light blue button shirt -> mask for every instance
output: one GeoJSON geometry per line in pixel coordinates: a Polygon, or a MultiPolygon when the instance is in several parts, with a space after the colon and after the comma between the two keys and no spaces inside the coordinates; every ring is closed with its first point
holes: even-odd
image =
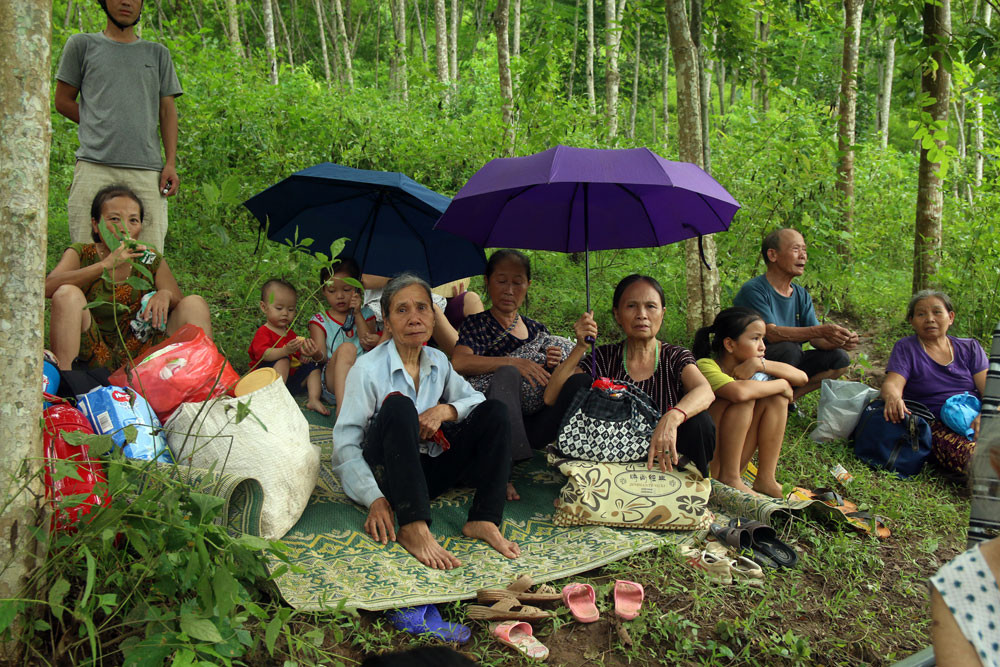
{"type": "MultiPolygon", "coordinates": [[[[346,378],[344,403],[333,431],[333,469],[347,496],[366,508],[383,495],[362,453],[368,429],[386,396],[393,392],[399,392],[413,401],[419,414],[441,403],[451,404],[456,410],[460,422],[486,397],[454,371],[445,354],[435,348],[423,347],[420,354],[419,367],[419,391],[415,387],[411,377],[404,368],[394,341],[390,340],[376,347],[357,360],[346,378]]],[[[429,456],[437,456],[443,450],[435,443],[426,443],[429,456]]]]}

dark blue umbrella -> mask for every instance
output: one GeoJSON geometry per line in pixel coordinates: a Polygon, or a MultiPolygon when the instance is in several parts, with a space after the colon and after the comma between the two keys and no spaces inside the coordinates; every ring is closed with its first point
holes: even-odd
{"type": "Polygon", "coordinates": [[[362,170],[330,163],[322,163],[295,173],[243,203],[260,222],[269,239],[279,241],[313,238],[312,250],[326,253],[335,240],[345,237],[350,239],[340,255],[356,258],[365,273],[387,276],[410,270],[435,286],[484,272],[486,259],[482,248],[471,241],[446,231],[434,230],[433,226],[450,203],[450,199],[427,188],[400,173],[362,170]]]}

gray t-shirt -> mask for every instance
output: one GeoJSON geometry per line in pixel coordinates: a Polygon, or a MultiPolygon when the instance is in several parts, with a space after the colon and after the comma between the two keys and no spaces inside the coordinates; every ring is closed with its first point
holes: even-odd
{"type": "Polygon", "coordinates": [[[179,96],[183,92],[175,72],[169,51],[165,46],[140,39],[130,43],[119,43],[100,33],[82,33],[71,35],[65,46],[56,79],[80,90],[80,120],[78,132],[80,147],[76,153],[77,159],[112,166],[159,171],[163,169],[159,133],[159,102],[162,97],[179,96]]]}

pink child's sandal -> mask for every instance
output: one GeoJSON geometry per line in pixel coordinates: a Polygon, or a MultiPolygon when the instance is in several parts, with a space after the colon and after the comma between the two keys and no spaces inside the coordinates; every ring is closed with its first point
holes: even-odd
{"type": "Polygon", "coordinates": [[[595,604],[596,598],[594,589],[591,585],[583,583],[572,583],[565,586],[562,590],[562,598],[572,615],[578,622],[585,623],[596,622],[599,618],[599,612],[595,604]]]}
{"type": "Polygon", "coordinates": [[[491,632],[503,643],[512,647],[530,659],[542,661],[546,660],[550,650],[533,637],[533,629],[529,624],[523,621],[511,621],[500,622],[491,627],[491,632]]]}
{"type": "Polygon", "coordinates": [[[616,580],[614,588],[614,607],[616,615],[625,620],[632,620],[638,616],[644,597],[644,590],[643,586],[635,582],[624,580],[616,580]]]}

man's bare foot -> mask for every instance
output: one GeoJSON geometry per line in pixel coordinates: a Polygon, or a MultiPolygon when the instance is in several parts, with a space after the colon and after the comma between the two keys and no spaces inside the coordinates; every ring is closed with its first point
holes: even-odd
{"type": "Polygon", "coordinates": [[[327,417],[330,413],[330,410],[323,404],[321,400],[317,399],[311,399],[306,402],[306,407],[311,410],[315,411],[327,417]]]}
{"type": "Polygon", "coordinates": [[[461,562],[437,542],[425,521],[415,521],[400,527],[397,533],[397,542],[401,545],[419,561],[430,568],[448,570],[461,566],[461,562]]]}
{"type": "Polygon", "coordinates": [[[468,521],[463,528],[462,533],[467,537],[484,541],[503,555],[511,559],[515,559],[521,555],[519,546],[503,537],[498,527],[490,521],[468,521]]]}
{"type": "Polygon", "coordinates": [[[521,499],[516,489],[512,483],[508,481],[506,489],[506,501],[516,501],[521,499]]]}
{"type": "Polygon", "coordinates": [[[719,481],[726,485],[745,493],[753,495],[759,495],[757,492],[746,485],[741,476],[736,476],[735,479],[726,477],[719,476],[719,481]]]}
{"type": "Polygon", "coordinates": [[[753,490],[760,493],[774,498],[781,499],[784,497],[782,486],[775,481],[771,482],[762,481],[758,478],[754,483],[753,490]]]}

